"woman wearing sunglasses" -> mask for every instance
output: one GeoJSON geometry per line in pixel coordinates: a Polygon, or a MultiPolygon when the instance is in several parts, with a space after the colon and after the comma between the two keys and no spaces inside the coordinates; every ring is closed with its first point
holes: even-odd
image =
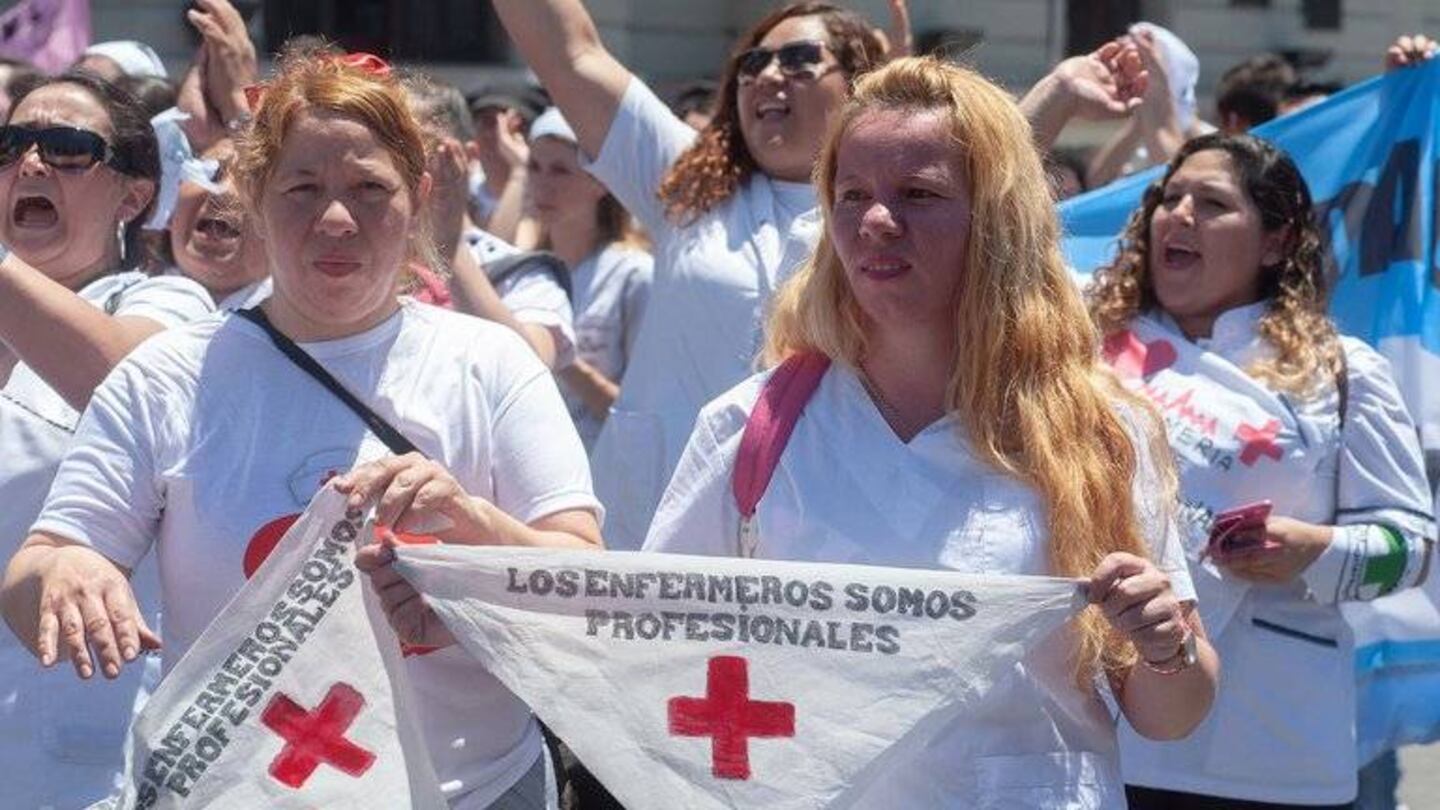
{"type": "MultiPolygon", "coordinates": [[[[6,124],[0,127],[0,243],[10,255],[0,262],[0,507],[0,552],[8,556],[20,544],[37,514],[82,410],[111,368],[141,341],[162,329],[205,315],[210,309],[209,297],[190,280],[147,277],[133,270],[138,227],[147,217],[159,172],[156,141],[143,109],[130,95],[88,74],[74,73],[21,87],[6,124]]],[[[83,689],[69,679],[44,678],[11,634],[0,634],[0,757],[7,805],[77,807],[109,794],[114,775],[123,768],[121,748],[142,673],[137,671],[97,689],[83,689]]],[[[154,608],[154,567],[137,572],[136,587],[146,608],[154,608]]]]}
{"type": "MultiPolygon", "coordinates": [[[[548,370],[513,330],[399,296],[403,268],[427,252],[424,199],[432,192],[423,133],[398,82],[376,57],[285,56],[238,146],[232,179],[265,243],[275,292],[258,307],[158,335],[125,360],[96,392],[28,543],[12,558],[1,594],[6,618],[47,666],[67,661],[82,675],[131,668],[141,648],[155,642],[140,621],[123,572],[153,553],[160,563],[165,625],[164,664],[172,667],[235,593],[317,491],[331,481],[358,506],[378,500],[377,522],[401,532],[433,532],[439,540],[596,548],[600,537],[584,452],[548,370]],[[287,339],[333,377],[331,389],[280,350],[287,339]],[[342,388],[371,411],[368,419],[340,399],[342,388]]],[[[549,807],[540,731],[527,707],[460,649],[407,650],[406,666],[428,752],[453,807],[549,807]]],[[[398,609],[417,613],[418,599],[398,609]]]]}
{"type": "Polygon", "coordinates": [[[607,508],[606,540],[616,548],[637,549],[701,405],[747,376],[760,345],[761,319],[773,290],[808,250],[816,231],[810,172],[830,114],[846,99],[850,79],[881,61],[882,47],[871,26],[858,16],[821,2],[792,3],[770,14],[740,37],[721,77],[717,115],[701,133],[690,128],[606,50],[589,15],[578,0],[494,0],[495,7],[523,57],[540,78],[575,131],[580,149],[594,161],[585,168],[602,181],[650,233],[656,245],[654,289],[623,386],[599,437],[592,458],[597,493],[607,508]]]}

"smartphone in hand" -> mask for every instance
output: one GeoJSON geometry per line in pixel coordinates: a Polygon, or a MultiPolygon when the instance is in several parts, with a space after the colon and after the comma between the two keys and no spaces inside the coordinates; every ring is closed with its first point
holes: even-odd
{"type": "Polygon", "coordinates": [[[1266,522],[1272,511],[1272,501],[1265,500],[1234,508],[1217,514],[1212,524],[1206,549],[1201,558],[1207,555],[1221,561],[1230,556],[1267,550],[1278,545],[1268,540],[1266,530],[1266,522]]]}

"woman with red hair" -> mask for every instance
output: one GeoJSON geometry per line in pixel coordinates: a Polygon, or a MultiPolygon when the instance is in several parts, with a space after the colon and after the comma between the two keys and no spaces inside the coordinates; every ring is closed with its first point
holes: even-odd
{"type": "MultiPolygon", "coordinates": [[[[431,183],[422,133],[399,84],[375,58],[300,56],[283,61],[237,146],[233,180],[265,242],[275,292],[258,307],[166,333],[148,342],[118,366],[95,393],[37,524],[8,568],[1,596],[7,621],[47,667],[68,658],[80,674],[113,673],[159,642],[139,617],[125,574],[153,549],[161,572],[167,672],[239,589],[265,542],[328,481],[358,505],[378,498],[377,522],[398,531],[420,531],[448,540],[541,546],[599,547],[598,506],[591,494],[584,452],[548,370],[514,331],[398,296],[402,268],[425,251],[423,214],[431,183]],[[292,358],[304,355],[326,371],[337,388],[329,387],[292,358]],[[356,409],[340,399],[340,388],[363,405],[356,409]]],[[[443,788],[454,807],[545,806],[551,792],[538,725],[525,705],[457,647],[406,657],[422,733],[443,788]]]]}

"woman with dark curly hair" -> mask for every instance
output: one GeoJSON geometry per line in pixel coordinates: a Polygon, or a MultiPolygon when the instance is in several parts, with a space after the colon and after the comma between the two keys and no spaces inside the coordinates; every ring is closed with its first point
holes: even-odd
{"type": "Polygon", "coordinates": [[[787,271],[807,255],[819,225],[809,175],[829,117],[847,97],[851,79],[880,62],[883,48],[871,25],[857,15],[820,1],[793,3],[770,13],[739,38],[720,82],[716,115],[702,132],[691,129],[604,48],[594,24],[579,0],[495,0],[494,5],[522,56],[539,77],[575,131],[581,151],[594,160],[587,166],[655,238],[655,288],[625,381],[592,454],[596,491],[607,508],[606,543],[620,549],[638,548],[701,405],[749,375],[761,341],[762,318],[771,294],[787,271]]]}
{"type": "Polygon", "coordinates": [[[1188,739],[1166,743],[1149,742],[1128,727],[1122,730],[1122,756],[1131,808],[1346,806],[1356,797],[1353,640],[1339,608],[1343,602],[1372,599],[1421,582],[1428,568],[1434,523],[1415,429],[1384,360],[1363,342],[1338,335],[1327,315],[1319,238],[1308,189],[1293,161],[1283,151],[1252,135],[1216,135],[1194,138],[1177,154],[1129,223],[1117,261],[1099,272],[1089,292],[1091,312],[1104,337],[1105,359],[1131,388],[1146,395],[1164,415],[1179,474],[1190,564],[1202,615],[1225,668],[1213,711],[1188,739]]]}

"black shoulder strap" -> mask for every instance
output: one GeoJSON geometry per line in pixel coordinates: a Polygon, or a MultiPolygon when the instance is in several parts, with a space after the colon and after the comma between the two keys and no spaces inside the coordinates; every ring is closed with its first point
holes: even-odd
{"type": "Polygon", "coordinates": [[[148,280],[146,276],[142,276],[124,284],[119,288],[113,291],[105,300],[102,308],[105,313],[112,316],[117,313],[123,301],[125,294],[132,288],[144,281],[148,280]]]}
{"type": "Polygon", "coordinates": [[[550,275],[563,290],[568,298],[573,298],[570,273],[563,261],[553,253],[545,251],[526,251],[487,261],[484,265],[487,275],[494,286],[498,287],[504,281],[513,276],[519,276],[534,272],[542,272],[550,275]]]}
{"type": "Polygon", "coordinates": [[[235,314],[253,323],[267,333],[276,347],[297,366],[323,385],[364,421],[373,433],[384,442],[391,451],[398,455],[414,452],[419,453],[419,449],[402,434],[348,390],[297,344],[274,327],[259,307],[237,310],[235,314]]]}

